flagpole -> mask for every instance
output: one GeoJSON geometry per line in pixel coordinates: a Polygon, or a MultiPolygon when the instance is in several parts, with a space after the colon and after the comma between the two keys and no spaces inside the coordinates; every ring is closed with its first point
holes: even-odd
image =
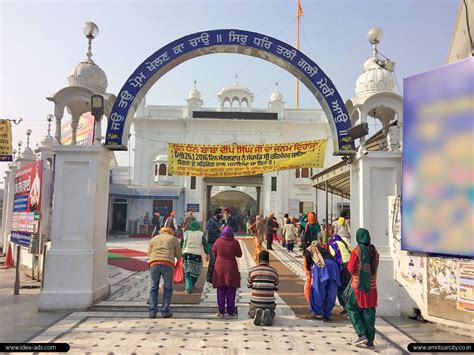
{"type": "MultiPolygon", "coordinates": [[[[297,28],[296,45],[298,52],[300,48],[299,38],[300,26],[300,7],[299,0],[297,0],[297,7],[296,11],[297,19],[297,28]]],[[[297,77],[296,82],[296,108],[298,111],[299,107],[299,81],[297,77]]]]}

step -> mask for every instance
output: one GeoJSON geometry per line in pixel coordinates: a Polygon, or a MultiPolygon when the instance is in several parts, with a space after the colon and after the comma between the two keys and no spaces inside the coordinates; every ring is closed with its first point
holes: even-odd
{"type": "MultiPolygon", "coordinates": [[[[149,309],[147,305],[142,302],[129,302],[107,301],[103,301],[93,306],[88,310],[93,311],[98,311],[121,312],[148,312],[149,309]]],[[[217,312],[217,306],[213,305],[176,304],[172,304],[171,307],[174,313],[210,313],[212,314],[217,312]]]]}

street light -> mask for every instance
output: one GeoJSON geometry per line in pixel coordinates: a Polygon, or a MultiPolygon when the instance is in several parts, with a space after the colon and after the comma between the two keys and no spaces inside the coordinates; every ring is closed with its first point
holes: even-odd
{"type": "Polygon", "coordinates": [[[99,31],[98,27],[95,23],[91,22],[86,22],[83,27],[83,31],[84,35],[88,38],[94,39],[98,35],[99,31]]]}
{"type": "Polygon", "coordinates": [[[17,144],[18,146],[18,157],[20,157],[21,153],[21,147],[23,144],[23,143],[20,139],[20,142],[19,140],[17,144]]]}
{"type": "Polygon", "coordinates": [[[100,122],[104,112],[104,100],[103,96],[99,95],[95,95],[91,96],[91,112],[94,117],[95,121],[94,130],[94,142],[97,141],[100,145],[100,122]]]}
{"type": "Polygon", "coordinates": [[[27,129],[25,133],[26,133],[27,137],[27,148],[29,148],[30,139],[31,133],[32,135],[32,131],[31,129],[27,129]]]}
{"type": "Polygon", "coordinates": [[[92,40],[98,36],[99,30],[98,26],[95,23],[91,22],[86,22],[83,27],[83,31],[84,35],[88,38],[88,50],[86,54],[88,58],[89,61],[93,62],[91,58],[92,56],[91,48],[92,44],[92,40]]]}
{"type": "Polygon", "coordinates": [[[373,54],[375,58],[378,58],[378,51],[377,46],[380,42],[383,37],[383,33],[382,29],[381,29],[377,27],[370,29],[367,35],[367,38],[373,49],[373,54]]]}
{"type": "Polygon", "coordinates": [[[354,140],[361,138],[367,135],[369,132],[368,124],[366,122],[352,127],[347,130],[348,135],[354,140]]]}
{"type": "Polygon", "coordinates": [[[46,119],[48,123],[48,136],[51,136],[51,122],[53,121],[54,117],[52,114],[48,114],[46,118],[46,119]]]}
{"type": "Polygon", "coordinates": [[[370,29],[367,36],[368,41],[373,45],[380,43],[380,42],[383,37],[383,33],[382,29],[381,29],[377,27],[370,29]]]}

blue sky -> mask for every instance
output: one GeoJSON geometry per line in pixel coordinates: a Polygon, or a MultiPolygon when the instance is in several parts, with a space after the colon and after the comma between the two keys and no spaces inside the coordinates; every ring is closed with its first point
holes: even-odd
{"type": "MultiPolygon", "coordinates": [[[[93,59],[107,73],[109,85],[107,91],[116,94],[132,71],[150,54],[170,42],[185,35],[207,29],[234,28],[264,33],[294,45],[296,33],[296,0],[248,1],[217,0],[213,1],[175,1],[122,2],[112,1],[1,2],[0,7],[1,53],[0,60],[0,118],[24,118],[20,126],[13,128],[14,142],[25,139],[24,131],[29,127],[34,130],[32,142],[37,143],[46,132],[45,116],[53,111],[53,104],[44,98],[67,85],[67,77],[72,68],[85,57],[87,43],[82,31],[83,22],[92,21],[98,24],[100,32],[93,44],[93,59]]],[[[323,0],[301,0],[304,16],[301,20],[300,49],[317,63],[334,82],[344,100],[354,96],[354,84],[361,72],[363,62],[372,52],[366,37],[368,30],[376,25],[384,30],[384,37],[379,48],[384,55],[396,61],[396,75],[401,90],[403,78],[444,65],[459,2],[454,0],[323,0]]],[[[265,107],[277,80],[287,107],[295,107],[295,80],[289,73],[274,65],[256,58],[232,54],[217,54],[196,58],[182,64],[168,73],[153,86],[147,98],[148,104],[184,104],[188,92],[196,79],[206,106],[217,106],[217,92],[223,87],[233,83],[237,73],[239,83],[251,89],[256,94],[254,107],[265,107]]],[[[300,108],[320,107],[306,88],[300,88],[300,108]]]]}

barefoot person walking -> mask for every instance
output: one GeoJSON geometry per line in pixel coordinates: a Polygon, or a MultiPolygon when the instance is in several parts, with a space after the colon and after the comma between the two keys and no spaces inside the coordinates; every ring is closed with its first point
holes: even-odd
{"type": "Polygon", "coordinates": [[[226,226],[223,231],[221,237],[214,243],[212,251],[215,257],[215,264],[212,282],[214,288],[217,288],[217,298],[219,311],[216,316],[223,319],[227,304],[227,313],[230,318],[237,318],[235,303],[236,291],[240,286],[240,274],[236,258],[242,257],[242,251],[239,242],[235,240],[232,228],[230,226],[226,226]]]}
{"type": "Polygon", "coordinates": [[[207,282],[212,283],[215,262],[214,253],[212,252],[215,241],[219,239],[223,228],[222,215],[222,208],[217,208],[213,213],[212,217],[207,221],[207,240],[209,247],[210,252],[209,255],[210,258],[208,266],[207,278],[207,282]]]}
{"type": "Polygon", "coordinates": [[[262,245],[265,237],[266,229],[265,220],[262,215],[258,215],[257,214],[255,223],[253,223],[250,227],[251,230],[253,234],[253,257],[255,261],[258,261],[258,257],[260,253],[263,249],[262,245]]]}
{"type": "Polygon", "coordinates": [[[185,293],[191,294],[201,273],[203,265],[202,256],[202,252],[205,252],[207,261],[209,261],[209,249],[207,241],[200,227],[199,223],[195,220],[194,220],[189,223],[186,231],[185,231],[181,240],[181,246],[183,255],[184,265],[185,287],[185,293]]]}
{"type": "MultiPolygon", "coordinates": [[[[345,306],[345,300],[343,296],[344,291],[349,283],[351,278],[351,275],[347,268],[348,263],[350,259],[351,253],[351,249],[343,239],[338,235],[333,235],[329,240],[329,250],[332,256],[334,256],[340,270],[341,282],[338,292],[338,298],[340,306],[344,308],[345,306]]],[[[347,313],[345,308],[341,314],[347,313]]]]}
{"type": "Polygon", "coordinates": [[[152,283],[150,291],[150,299],[149,314],[150,318],[155,318],[158,311],[158,291],[161,277],[163,277],[163,302],[161,312],[163,318],[169,318],[173,314],[170,308],[173,291],[173,271],[175,259],[181,259],[182,255],[178,239],[173,236],[173,230],[165,227],[160,229],[160,234],[152,238],[149,243],[148,254],[148,260],[150,268],[150,274],[152,283]]]}
{"type": "Polygon", "coordinates": [[[310,253],[313,263],[311,271],[312,281],[312,285],[310,291],[310,312],[311,317],[319,320],[328,321],[330,320],[331,313],[336,301],[337,291],[340,284],[340,279],[339,268],[336,262],[327,249],[324,248],[319,240],[317,240],[312,242],[308,250],[310,253]]]}
{"type": "Polygon", "coordinates": [[[283,230],[282,235],[286,243],[286,247],[288,252],[293,252],[294,244],[297,237],[297,232],[296,227],[293,221],[289,218],[286,219],[286,223],[283,227],[283,230]]]}
{"type": "Polygon", "coordinates": [[[377,290],[376,279],[379,260],[379,255],[375,247],[370,242],[370,235],[368,229],[358,228],[356,235],[357,245],[352,252],[347,268],[352,276],[352,281],[349,287],[345,293],[346,299],[345,307],[358,337],[353,344],[357,345],[366,344],[370,349],[374,347],[376,309],[377,303],[377,290]]]}

